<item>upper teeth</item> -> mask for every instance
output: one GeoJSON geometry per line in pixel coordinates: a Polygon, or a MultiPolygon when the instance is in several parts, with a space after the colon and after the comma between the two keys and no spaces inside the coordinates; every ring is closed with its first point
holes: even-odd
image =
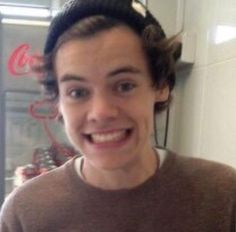
{"type": "Polygon", "coordinates": [[[95,142],[99,143],[106,142],[110,142],[119,141],[121,139],[125,136],[125,130],[121,130],[123,131],[119,131],[108,133],[101,133],[91,134],[92,141],[95,142]]]}

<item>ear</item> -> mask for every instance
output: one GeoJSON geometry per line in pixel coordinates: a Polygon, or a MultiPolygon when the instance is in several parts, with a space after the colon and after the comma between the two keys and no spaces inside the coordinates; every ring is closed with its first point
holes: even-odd
{"type": "Polygon", "coordinates": [[[170,92],[169,87],[166,83],[164,86],[163,84],[160,88],[156,89],[155,98],[156,102],[164,102],[168,100],[170,92]]]}

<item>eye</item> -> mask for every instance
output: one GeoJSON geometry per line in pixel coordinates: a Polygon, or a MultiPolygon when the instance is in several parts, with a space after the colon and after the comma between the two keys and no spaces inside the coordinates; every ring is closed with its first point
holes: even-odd
{"type": "Polygon", "coordinates": [[[82,88],[76,88],[78,89],[73,89],[68,92],[68,95],[73,98],[76,99],[86,98],[89,94],[89,90],[82,88]]]}
{"type": "Polygon", "coordinates": [[[136,86],[134,83],[128,82],[123,82],[119,84],[117,90],[119,91],[117,92],[124,93],[129,92],[133,90],[136,86]]]}

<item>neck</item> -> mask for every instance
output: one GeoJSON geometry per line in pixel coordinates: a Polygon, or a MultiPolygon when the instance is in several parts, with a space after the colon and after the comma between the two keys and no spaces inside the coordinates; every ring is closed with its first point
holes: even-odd
{"type": "Polygon", "coordinates": [[[137,159],[128,165],[114,170],[107,170],[100,168],[95,167],[84,157],[82,169],[80,165],[77,165],[77,172],[80,168],[81,177],[84,181],[92,185],[100,188],[109,190],[128,189],[133,188],[143,183],[155,173],[158,166],[159,166],[159,162],[157,162],[158,158],[155,151],[151,149],[151,151],[144,155],[140,155],[137,159]]]}

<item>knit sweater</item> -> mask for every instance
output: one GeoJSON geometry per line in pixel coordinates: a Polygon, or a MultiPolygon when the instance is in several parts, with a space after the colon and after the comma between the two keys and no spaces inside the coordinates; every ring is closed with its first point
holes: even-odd
{"type": "Polygon", "coordinates": [[[6,199],[1,211],[0,232],[7,232],[121,232],[236,232],[236,171],[228,166],[209,161],[181,156],[168,152],[161,168],[157,170],[155,174],[142,184],[132,189],[112,190],[103,190],[88,184],[80,179],[74,167],[74,158],[64,165],[48,173],[27,182],[16,190],[6,199]]]}

